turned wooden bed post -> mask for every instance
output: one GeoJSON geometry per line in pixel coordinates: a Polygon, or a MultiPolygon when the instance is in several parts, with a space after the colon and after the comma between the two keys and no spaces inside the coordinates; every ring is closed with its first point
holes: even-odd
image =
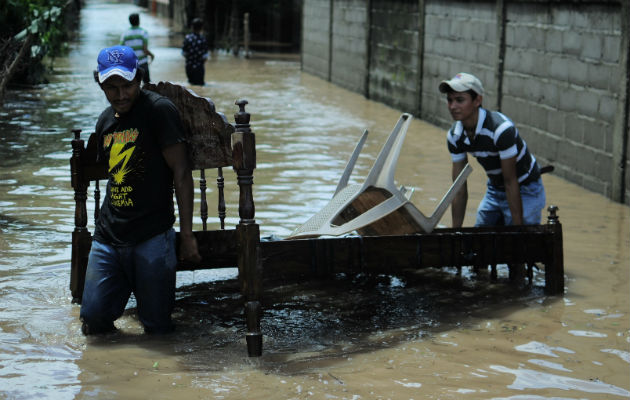
{"type": "Polygon", "coordinates": [[[262,290],[262,274],[259,253],[260,244],[259,227],[254,218],[255,212],[252,189],[253,181],[253,171],[256,167],[255,135],[250,128],[250,114],[245,111],[246,100],[239,100],[235,102],[239,107],[239,112],[234,115],[235,121],[235,131],[231,137],[233,167],[237,175],[237,181],[240,189],[239,202],[239,222],[236,227],[237,247],[237,255],[240,283],[245,302],[245,313],[247,325],[247,332],[246,337],[249,356],[260,356],[262,352],[262,336],[260,325],[262,310],[260,299],[262,290]]]}
{"type": "Polygon", "coordinates": [[[72,131],[75,136],[71,143],[72,147],[72,155],[70,159],[71,173],[71,184],[74,190],[75,208],[75,215],[74,217],[75,227],[72,233],[71,264],[70,289],[73,303],[80,303],[82,297],[85,278],[85,270],[87,263],[87,259],[91,245],[91,236],[87,228],[87,212],[86,208],[87,192],[88,183],[83,178],[80,167],[81,163],[81,156],[84,150],[84,141],[80,139],[81,130],[77,129],[72,131]]]}
{"type": "Polygon", "coordinates": [[[564,291],[564,271],[563,248],[563,241],[562,226],[557,215],[558,207],[552,204],[548,209],[547,229],[552,235],[552,242],[549,247],[547,256],[548,260],[545,264],[545,293],[552,295],[563,295],[564,291]]]}

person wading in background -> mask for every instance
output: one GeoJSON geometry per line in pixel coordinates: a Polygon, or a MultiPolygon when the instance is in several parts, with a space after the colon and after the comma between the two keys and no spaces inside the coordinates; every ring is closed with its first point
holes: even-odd
{"type": "Polygon", "coordinates": [[[203,21],[199,18],[195,18],[192,22],[193,32],[185,36],[182,49],[182,53],[185,58],[185,68],[187,77],[190,84],[195,85],[205,85],[205,68],[204,64],[208,56],[208,47],[206,39],[202,33],[203,21]]]}
{"type": "Polygon", "coordinates": [[[146,83],[150,82],[149,65],[149,57],[154,60],[155,56],[148,48],[148,44],[149,36],[147,31],[139,26],[140,22],[139,14],[133,13],[129,15],[130,28],[121,35],[120,43],[121,45],[131,47],[134,51],[138,59],[138,66],[143,72],[143,82],[146,83]]]}

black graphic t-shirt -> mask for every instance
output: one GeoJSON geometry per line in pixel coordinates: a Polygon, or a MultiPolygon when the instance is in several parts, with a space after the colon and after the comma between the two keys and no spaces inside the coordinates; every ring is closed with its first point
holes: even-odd
{"type": "Polygon", "coordinates": [[[161,153],[164,148],[184,141],[182,124],[177,109],[170,100],[150,91],[142,91],[131,111],[117,119],[114,110],[110,107],[101,114],[96,126],[96,132],[98,140],[98,158],[108,164],[109,177],[105,196],[99,217],[96,223],[94,236],[96,240],[113,245],[125,246],[140,243],[172,227],[175,220],[173,197],[173,174],[161,153]]]}

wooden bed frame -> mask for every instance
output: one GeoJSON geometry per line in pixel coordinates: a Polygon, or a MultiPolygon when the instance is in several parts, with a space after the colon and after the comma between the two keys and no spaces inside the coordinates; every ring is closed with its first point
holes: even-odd
{"type": "MultiPolygon", "coordinates": [[[[268,241],[261,241],[259,227],[254,218],[253,173],[256,166],[255,135],[250,128],[250,116],[245,110],[246,100],[236,100],[239,110],[234,115],[235,124],[230,124],[222,113],[216,111],[213,102],[177,85],[161,82],[145,85],[145,89],[157,92],[171,99],[179,110],[183,121],[193,169],[200,170],[200,216],[203,228],[195,232],[202,260],[199,264],[179,263],[178,271],[216,268],[237,267],[247,326],[246,338],[249,357],[262,355],[261,327],[263,284],[264,276],[302,277],[306,275],[323,277],[340,272],[357,273],[362,272],[395,274],[403,269],[437,267],[460,267],[491,268],[491,280],[497,280],[497,264],[526,264],[530,284],[536,262],[544,265],[546,294],[562,295],[564,291],[564,277],[562,227],[557,217],[557,207],[551,205],[546,225],[481,228],[435,229],[430,233],[399,235],[356,236],[268,241]],[[232,167],[236,173],[239,190],[239,221],[236,227],[225,229],[224,167],[232,167]],[[220,230],[207,230],[208,206],[206,199],[207,184],[204,170],[217,167],[218,211],[220,230]]],[[[74,303],[81,302],[92,236],[87,227],[87,188],[94,183],[94,219],[98,219],[100,199],[99,180],[107,180],[106,166],[95,162],[96,144],[93,134],[86,142],[80,138],[81,130],[75,130],[70,161],[72,186],[75,193],[75,226],[72,236],[70,288],[74,303]]]]}

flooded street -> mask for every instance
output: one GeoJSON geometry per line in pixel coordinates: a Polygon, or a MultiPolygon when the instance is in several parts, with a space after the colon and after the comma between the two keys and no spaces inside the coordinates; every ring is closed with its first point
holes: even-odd
{"type": "MultiPolygon", "coordinates": [[[[235,269],[179,273],[175,320],[177,332],[161,337],[146,337],[135,315],[133,300],[124,316],[115,323],[120,332],[104,337],[85,337],[80,333],[79,306],[71,303],[69,286],[71,233],[74,227],[74,202],[69,173],[71,129],[82,129],[86,139],[107,102],[91,75],[100,48],[116,43],[130,12],[141,11],[141,25],[151,34],[150,50],[157,56],[150,67],[152,79],[185,84],[184,60],[180,53],[181,35],[172,34],[167,21],[157,18],[130,4],[87,0],[81,18],[81,31],[68,56],[56,59],[53,82],[35,88],[10,92],[0,116],[0,399],[589,399],[630,399],[630,209],[549,174],[544,175],[548,205],[557,204],[564,233],[565,297],[548,297],[543,294],[544,274],[538,271],[532,291],[516,292],[504,283],[506,271],[500,270],[500,284],[473,279],[469,271],[424,271],[397,276],[339,277],[329,282],[280,282],[270,277],[263,296],[264,355],[248,359],[244,339],[245,328],[235,269]]],[[[217,51],[206,64],[206,86],[191,88],[200,95],[208,96],[232,123],[236,99],[246,98],[257,143],[257,168],[254,172],[254,199],[262,236],[286,236],[328,202],[357,140],[366,127],[371,133],[352,177],[364,176],[401,112],[301,72],[299,60],[284,58],[238,58],[217,51]]],[[[450,185],[451,165],[442,129],[415,119],[409,128],[396,173],[397,182],[416,189],[412,202],[426,214],[431,213],[450,185]]],[[[481,166],[473,160],[465,225],[471,225],[486,183],[481,166]]],[[[236,174],[226,169],[227,227],[238,222],[236,174]]],[[[212,170],[208,172],[210,216],[217,209],[212,170]]],[[[440,223],[450,227],[449,210],[440,223]]],[[[210,230],[219,226],[217,217],[211,219],[210,230]]]]}

